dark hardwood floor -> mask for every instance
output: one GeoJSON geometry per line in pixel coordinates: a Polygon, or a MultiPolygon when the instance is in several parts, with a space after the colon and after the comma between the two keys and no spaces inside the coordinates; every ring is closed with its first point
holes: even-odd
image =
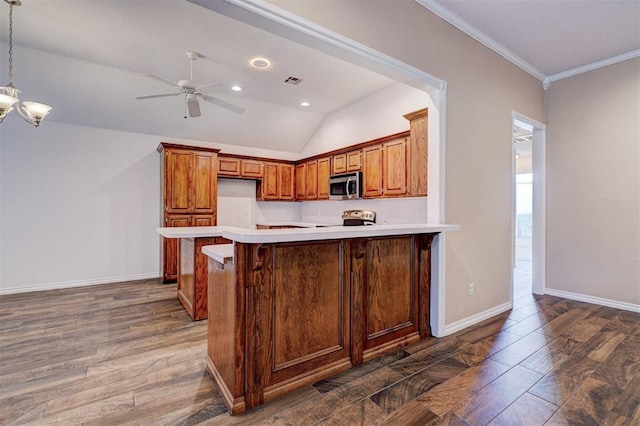
{"type": "Polygon", "coordinates": [[[269,424],[286,425],[424,425],[428,424],[491,425],[640,425],[640,314],[547,296],[537,298],[527,295],[517,298],[513,310],[442,339],[427,339],[300,390],[239,416],[229,416],[216,386],[205,370],[206,321],[192,322],[177,302],[175,285],[162,285],[153,280],[13,295],[0,296],[0,424],[121,425],[125,424],[158,425],[269,424]]]}

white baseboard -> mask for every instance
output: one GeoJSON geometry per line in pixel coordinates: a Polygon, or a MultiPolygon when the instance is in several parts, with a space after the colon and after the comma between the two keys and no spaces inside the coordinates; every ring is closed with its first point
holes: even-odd
{"type": "Polygon", "coordinates": [[[640,305],[608,299],[598,297],[552,289],[545,289],[545,294],[558,297],[594,304],[640,313],[640,305]]]}
{"type": "Polygon", "coordinates": [[[444,326],[444,336],[451,334],[468,327],[476,324],[487,319],[512,309],[512,302],[507,302],[490,309],[471,316],[444,326]]]}
{"type": "Polygon", "coordinates": [[[0,288],[0,295],[7,294],[24,293],[28,292],[50,290],[94,285],[112,283],[138,280],[158,278],[162,275],[158,272],[152,273],[138,274],[87,280],[70,281],[53,283],[47,283],[25,286],[18,287],[0,288]]]}

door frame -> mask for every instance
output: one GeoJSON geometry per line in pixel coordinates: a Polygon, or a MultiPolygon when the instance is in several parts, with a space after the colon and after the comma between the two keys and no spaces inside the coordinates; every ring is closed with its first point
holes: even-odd
{"type": "Polygon", "coordinates": [[[532,221],[533,225],[532,248],[532,294],[543,295],[546,291],[546,125],[512,110],[511,117],[511,170],[510,174],[511,184],[511,275],[510,300],[513,305],[513,290],[514,280],[513,265],[515,265],[515,242],[516,228],[515,224],[516,208],[516,188],[515,145],[513,141],[513,136],[516,120],[532,127],[533,136],[532,149],[533,197],[533,214],[532,221]]]}

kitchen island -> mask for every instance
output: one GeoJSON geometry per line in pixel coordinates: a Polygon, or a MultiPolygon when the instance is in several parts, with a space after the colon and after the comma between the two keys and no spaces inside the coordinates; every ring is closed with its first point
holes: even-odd
{"type": "Polygon", "coordinates": [[[296,389],[343,371],[395,348],[417,341],[431,335],[429,320],[432,240],[441,232],[459,230],[456,225],[375,225],[369,226],[255,230],[226,227],[221,234],[234,245],[204,246],[202,250],[209,258],[208,275],[208,344],[207,369],[217,382],[231,413],[237,414],[296,389]]]}

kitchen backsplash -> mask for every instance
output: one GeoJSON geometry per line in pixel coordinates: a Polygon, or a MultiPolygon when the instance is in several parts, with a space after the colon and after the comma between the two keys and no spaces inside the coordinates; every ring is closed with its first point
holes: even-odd
{"type": "Polygon", "coordinates": [[[329,224],[341,223],[341,215],[344,210],[361,209],[372,210],[377,213],[376,224],[427,223],[427,197],[420,197],[364,200],[285,202],[266,202],[256,201],[255,194],[255,181],[249,180],[219,179],[218,184],[218,225],[236,226],[254,229],[256,222],[279,222],[296,221],[329,224]]]}

